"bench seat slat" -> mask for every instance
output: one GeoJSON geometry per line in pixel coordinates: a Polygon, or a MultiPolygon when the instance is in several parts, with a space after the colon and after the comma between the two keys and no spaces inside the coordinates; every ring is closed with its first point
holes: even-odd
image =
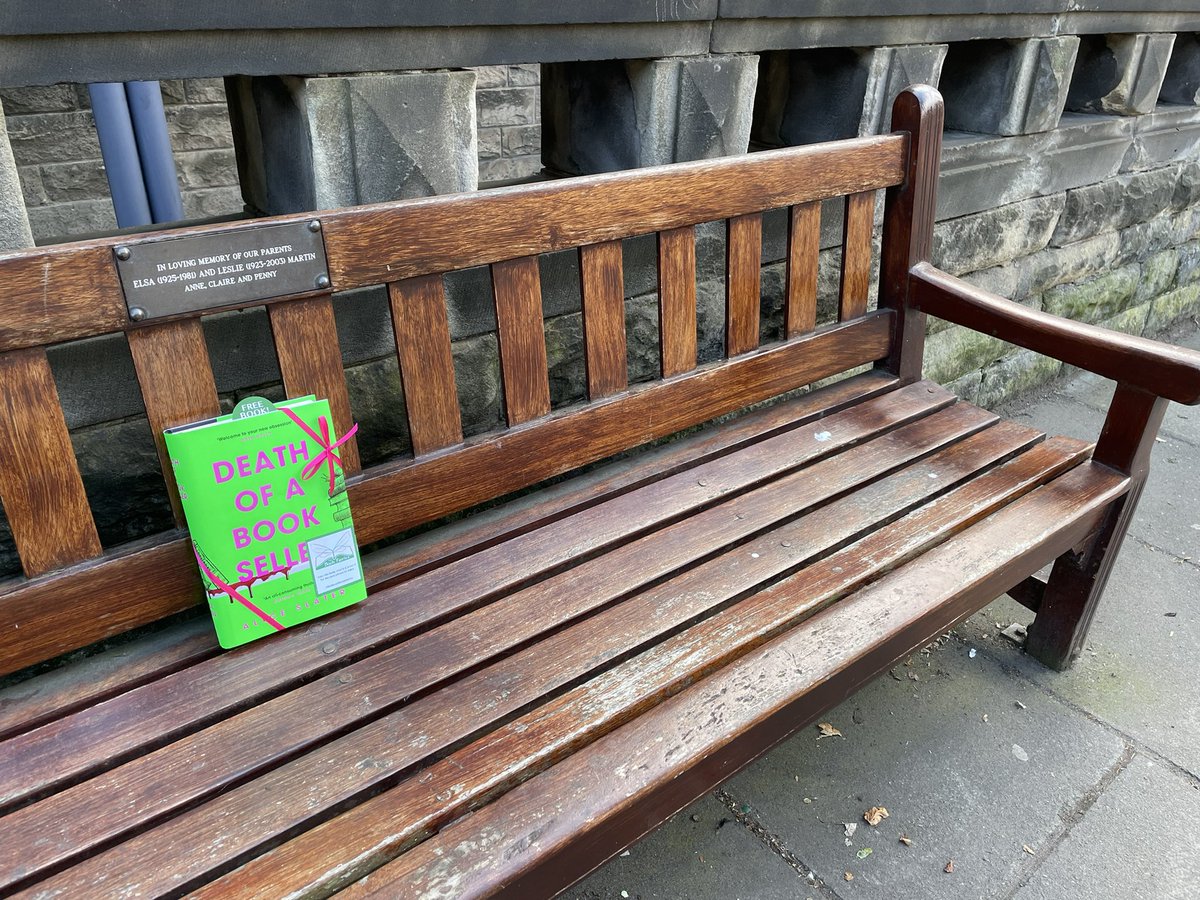
{"type": "Polygon", "coordinates": [[[164,429],[218,415],[221,409],[200,319],[187,319],[139,328],[128,333],[127,338],[151,430],[153,435],[176,524],[183,526],[184,519],[173,471],[162,433],[164,429]]]}
{"type": "MultiPolygon", "coordinates": [[[[773,745],[901,658],[957,623],[1010,585],[1013,563],[1053,558],[1085,535],[1107,503],[1124,492],[1127,479],[1103,467],[1086,463],[975,525],[959,540],[939,547],[690,688],[504,796],[501,800],[460,821],[344,893],[347,897],[494,896],[521,896],[548,895],[569,885],[573,873],[584,871],[643,834],[647,823],[666,818],[773,745]],[[755,703],[738,702],[747,694],[755,697],[755,703]]],[[[719,619],[686,638],[691,646],[701,646],[719,619]]],[[[784,600],[797,583],[783,582],[770,599],[784,600]]],[[[811,595],[796,591],[793,601],[811,595]]],[[[540,745],[548,735],[530,739],[540,745]]]]}
{"type": "MultiPolygon", "coordinates": [[[[352,425],[353,421],[337,333],[332,299],[327,295],[269,305],[268,310],[275,347],[287,397],[294,397],[312,394],[328,400],[338,436],[344,435],[352,425]]],[[[338,449],[346,473],[351,476],[361,470],[361,465],[356,438],[352,437],[338,449]]]]}
{"type": "MultiPolygon", "coordinates": [[[[59,401],[56,385],[44,349],[33,348],[0,354],[0,496],[26,575],[30,577],[100,555],[102,550],[59,401]]],[[[79,611],[59,609],[59,628],[68,632],[79,611]]],[[[54,639],[63,641],[61,632],[54,639]]]]}
{"type": "MultiPolygon", "coordinates": [[[[868,549],[881,554],[875,563],[850,550],[813,564],[793,578],[804,581],[783,596],[779,591],[788,580],[673,638],[673,627],[722,609],[721,597],[739,597],[748,582],[780,565],[779,550],[786,539],[801,558],[856,537],[875,513],[898,514],[967,476],[963,473],[1030,440],[1027,428],[1010,431],[1006,440],[993,428],[916,467],[916,477],[887,479],[874,484],[866,497],[853,496],[740,548],[740,561],[759,551],[762,571],[751,574],[718,559],[706,565],[707,570],[659,585],[523,652],[530,664],[518,670],[519,657],[498,665],[496,673],[483,672],[403,711],[367,745],[341,753],[339,764],[321,766],[322,773],[348,773],[332,786],[316,781],[301,759],[258,784],[262,790],[289,797],[299,821],[312,820],[309,804],[333,802],[345,792],[395,780],[388,772],[403,772],[405,753],[415,760],[430,750],[423,744],[433,729],[470,730],[460,719],[469,710],[483,708],[492,716],[520,709],[549,677],[566,677],[577,664],[587,668],[612,660],[618,667],[528,713],[344,815],[312,830],[218,882],[200,895],[252,895],[255,890],[297,888],[317,877],[322,890],[338,886],[321,877],[355,877],[414,838],[456,817],[489,792],[528,775],[654,704],[694,675],[708,672],[893,564],[1079,461],[1086,449],[1074,441],[1037,447],[1007,466],[980,477],[893,525],[886,540],[879,531],[866,538],[868,549]],[[625,663],[619,655],[643,641],[649,631],[667,639],[625,663]],[[380,765],[380,770],[355,771],[355,763],[367,758],[380,765]],[[926,466],[948,479],[941,489],[931,484],[926,466]],[[805,586],[813,587],[811,604],[795,602],[805,586]],[[513,679],[522,670],[529,687],[513,679]],[[958,463],[938,463],[955,454],[958,463]],[[553,658],[553,667],[535,661],[553,658]]],[[[289,821],[266,809],[263,816],[230,821],[244,802],[223,798],[184,816],[161,834],[135,839],[130,862],[176,834],[225,825],[222,836],[239,836],[247,849],[289,821]]],[[[195,841],[202,866],[213,865],[208,840],[195,841]]],[[[105,866],[122,865],[120,853],[107,856],[105,866]]]]}
{"type": "Polygon", "coordinates": [[[697,358],[696,266],[695,228],[688,226],[658,232],[658,271],[661,371],[664,379],[695,369],[697,358]]]}
{"type": "Polygon", "coordinates": [[[879,432],[920,418],[952,402],[952,395],[936,386],[920,382],[822,419],[821,428],[827,439],[798,441],[792,429],[668,476],[557,521],[377,593],[367,602],[315,628],[289,630],[253,650],[226,654],[0,744],[0,808],[33,792],[75,780],[137,752],[149,735],[161,743],[285,689],[290,681],[311,676],[330,666],[329,646],[342,658],[387,645],[556,568],[621,543],[697,509],[842,449],[879,432]]]}
{"type": "MultiPolygon", "coordinates": [[[[757,540],[753,546],[762,546],[761,563],[731,568],[719,558],[682,574],[624,604],[553,637],[549,644],[537,645],[466,680],[368,727],[355,735],[286,768],[308,773],[292,772],[292,783],[303,783],[313,791],[328,781],[335,785],[346,778],[331,773],[354,771],[355,753],[370,753],[371,741],[388,746],[388,765],[365,776],[386,777],[388,771],[399,771],[405,764],[395,757],[397,737],[412,742],[418,756],[432,752],[430,728],[452,728],[465,737],[473,728],[469,708],[495,716],[494,702],[481,706],[472,700],[473,684],[492,690],[502,684],[508,696],[501,706],[514,709],[522,703],[522,682],[513,681],[518,672],[536,675],[534,697],[547,688],[546,678],[561,684],[571,677],[571,668],[562,661],[571,657],[571,646],[592,660],[582,672],[624,650],[641,627],[643,641],[659,627],[644,627],[648,620],[662,619],[662,629],[686,620],[707,605],[718,604],[720,595],[735,597],[749,586],[770,578],[770,571],[785,571],[802,558],[855,536],[857,530],[869,528],[883,516],[896,515],[968,477],[982,466],[1012,454],[1038,438],[1036,432],[1019,426],[1004,425],[988,430],[931,458],[923,465],[938,473],[938,479],[930,479],[923,471],[873,484],[852,497],[814,515],[817,521],[800,520],[757,540]],[[797,548],[781,555],[797,557],[791,564],[778,556],[781,539],[797,548]],[[556,660],[555,665],[519,663],[522,657],[556,660]],[[679,606],[680,598],[692,598],[687,602],[702,604],[690,613],[679,606]],[[347,742],[363,744],[363,749],[348,751],[341,747],[347,742]],[[319,761],[324,753],[342,760],[341,764],[319,761]],[[465,697],[461,703],[452,703],[446,693],[465,697]],[[767,549],[775,548],[774,559],[767,549]]],[[[882,446],[875,449],[882,465],[902,447],[919,456],[923,451],[915,438],[906,438],[903,433],[922,429],[933,432],[933,419],[954,414],[951,410],[878,439],[882,446]]],[[[220,799],[209,812],[212,827],[223,829],[225,847],[239,831],[235,826],[238,806],[246,806],[233,797],[220,799]]],[[[169,779],[180,777],[182,766],[166,766],[157,777],[131,773],[129,784],[113,786],[113,795],[124,796],[139,785],[159,783],[154,795],[170,789],[169,779]]],[[[827,493],[838,489],[825,471],[834,461],[844,468],[853,464],[835,457],[793,478],[807,474],[808,489],[827,493]]],[[[724,516],[720,507],[696,518],[736,520],[734,512],[740,508],[753,527],[752,494],[729,501],[724,516]]],[[[256,790],[282,797],[291,795],[282,776],[269,776],[244,790],[256,790]]],[[[225,754],[215,747],[202,752],[185,744],[175,749],[181,760],[224,760],[225,754]]],[[[201,821],[191,814],[161,834],[132,842],[138,845],[157,839],[176,840],[166,836],[177,828],[192,834],[201,821]]],[[[9,821],[23,831],[38,832],[37,816],[17,814],[9,821]]],[[[429,664],[414,646],[411,660],[405,660],[401,647],[396,654],[397,663],[419,669],[429,664]]],[[[761,488],[756,503],[769,508],[780,483],[761,488]]],[[[264,722],[296,721],[295,716],[276,709],[264,722]]],[[[255,822],[239,832],[261,840],[263,822],[255,822]]],[[[519,621],[539,608],[536,602],[527,611],[509,610],[503,614],[519,621]]],[[[79,848],[82,835],[74,832],[61,837],[67,846],[79,848]]],[[[382,685],[368,686],[355,677],[352,683],[377,696],[384,690],[382,685]]],[[[54,803],[48,802],[28,809],[34,815],[42,805],[46,816],[55,817],[54,803]]],[[[775,506],[787,511],[798,497],[775,500],[775,506]]],[[[305,816],[311,815],[311,794],[299,806],[305,816]]],[[[472,630],[486,636],[488,625],[481,620],[472,630]]],[[[139,810],[142,817],[155,816],[155,808],[139,810]]],[[[253,731],[242,735],[249,744],[256,740],[253,731]]],[[[648,547],[644,554],[655,560],[659,554],[648,547]]],[[[739,548],[735,555],[744,559],[747,548],[739,548]]],[[[619,569],[629,566],[614,559],[613,566],[619,569]]],[[[115,865],[113,856],[108,856],[106,866],[115,865]]],[[[314,716],[323,715],[318,708],[311,709],[314,716]]],[[[394,690],[404,693],[408,689],[397,685],[394,690]]],[[[364,776],[361,769],[352,781],[364,776]]],[[[870,469],[859,477],[870,477],[870,469]]],[[[68,825],[69,833],[79,830],[68,825]]]]}

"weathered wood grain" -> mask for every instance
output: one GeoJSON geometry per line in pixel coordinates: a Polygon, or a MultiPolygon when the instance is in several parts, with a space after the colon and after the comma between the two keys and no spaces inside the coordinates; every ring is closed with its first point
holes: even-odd
{"type": "Polygon", "coordinates": [[[874,191],[852,194],[846,197],[843,224],[843,231],[839,318],[844,322],[866,313],[870,283],[873,217],[874,211],[874,191]]]}
{"type": "Polygon", "coordinates": [[[665,379],[692,370],[697,364],[697,335],[695,229],[690,226],[658,232],[658,283],[659,293],[661,373],[665,379]]]}
{"type": "MultiPolygon", "coordinates": [[[[328,399],[337,436],[345,435],[353,423],[331,298],[326,295],[269,305],[268,309],[275,347],[285,388],[289,397],[311,394],[328,399]]],[[[349,477],[362,469],[356,439],[352,436],[337,451],[342,460],[344,473],[349,477]]]]}
{"type": "Polygon", "coordinates": [[[461,417],[456,386],[444,286],[440,274],[392,282],[389,286],[390,305],[414,455],[419,456],[462,442],[461,417]]]}
{"type": "Polygon", "coordinates": [[[546,415],[550,409],[547,357],[545,343],[539,269],[535,256],[497,262],[491,267],[498,325],[498,334],[507,421],[511,427],[546,415]]]}
{"type": "Polygon", "coordinates": [[[221,410],[200,319],[187,319],[135,329],[128,333],[127,338],[152,434],[156,445],[176,524],[183,527],[185,523],[171,462],[166,450],[163,429],[219,415],[221,410]]]}
{"type": "MultiPolygon", "coordinates": [[[[639,837],[647,827],[712,788],[727,772],[734,771],[918,647],[949,628],[1010,585],[1016,569],[1026,569],[1064,549],[1091,527],[1098,512],[1125,488],[1123,477],[1087,463],[1022,497],[980,524],[798,627],[781,634],[712,675],[509,792],[502,799],[448,827],[345,893],[348,897],[449,895],[463,897],[500,894],[513,897],[551,895],[589,868],[639,837]],[[615,770],[614,761],[632,759],[640,764],[615,770]],[[561,813],[548,815],[550,803],[561,813]]],[[[759,603],[796,585],[785,582],[753,599],[759,603]]],[[[811,586],[791,599],[815,596],[811,586]]],[[[690,640],[703,647],[700,634],[690,640]]]]}
{"type": "Polygon", "coordinates": [[[793,206],[789,212],[788,247],[786,277],[785,336],[789,338],[812,331],[816,325],[817,284],[820,243],[820,204],[815,202],[793,206]]]}
{"type": "Polygon", "coordinates": [[[760,280],[762,249],[762,215],[756,213],[729,218],[727,227],[726,280],[726,355],[732,357],[751,351],[759,346],[759,324],[761,299],[760,280]]]}
{"type": "Polygon", "coordinates": [[[102,550],[62,412],[54,379],[44,350],[35,348],[0,353],[0,497],[26,575],[31,577],[100,555],[102,550]]]}
{"type": "Polygon", "coordinates": [[[628,386],[622,255],[622,246],[618,240],[579,247],[585,365],[589,399],[598,399],[624,390],[628,386]]]}

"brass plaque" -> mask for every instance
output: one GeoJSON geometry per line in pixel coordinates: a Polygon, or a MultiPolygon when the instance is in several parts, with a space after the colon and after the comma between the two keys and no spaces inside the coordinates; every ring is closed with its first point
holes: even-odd
{"type": "Polygon", "coordinates": [[[248,303],[329,288],[325,250],[319,220],[246,228],[165,239],[130,240],[113,249],[130,317],[135,320],[152,319],[212,308],[248,303]]]}

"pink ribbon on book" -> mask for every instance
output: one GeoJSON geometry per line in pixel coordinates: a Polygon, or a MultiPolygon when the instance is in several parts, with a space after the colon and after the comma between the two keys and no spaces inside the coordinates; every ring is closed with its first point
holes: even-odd
{"type": "Polygon", "coordinates": [[[318,423],[321,434],[316,433],[290,409],[286,407],[278,407],[310,437],[321,446],[322,452],[314,459],[308,463],[302,471],[302,477],[307,479],[317,472],[324,463],[328,463],[329,483],[329,496],[333,495],[335,488],[335,474],[334,463],[344,470],[343,461],[334,451],[357,433],[358,426],[357,422],[337,441],[331,443],[330,429],[325,416],[318,416],[318,423]]]}
{"type": "Polygon", "coordinates": [[[277,631],[282,631],[285,627],[263,610],[241,595],[238,591],[215,575],[206,565],[202,559],[194,542],[193,543],[193,551],[200,568],[212,583],[232,599],[238,602],[263,621],[277,631]]]}

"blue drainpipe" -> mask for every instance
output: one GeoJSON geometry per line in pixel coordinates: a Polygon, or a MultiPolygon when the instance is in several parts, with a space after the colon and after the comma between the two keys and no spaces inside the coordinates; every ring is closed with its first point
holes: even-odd
{"type": "Polygon", "coordinates": [[[95,120],[118,226],[122,228],[176,221],[183,218],[182,205],[158,81],[157,82],[97,83],[89,86],[95,120]]]}

